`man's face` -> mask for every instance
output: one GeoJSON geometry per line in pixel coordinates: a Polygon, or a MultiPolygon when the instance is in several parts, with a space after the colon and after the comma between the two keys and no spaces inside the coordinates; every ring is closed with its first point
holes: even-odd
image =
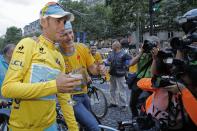
{"type": "Polygon", "coordinates": [[[74,42],[74,34],[72,29],[68,29],[64,30],[63,40],[62,38],[63,42],[64,43],[69,44],[73,44],[74,42]]]}
{"type": "Polygon", "coordinates": [[[112,45],[112,49],[115,51],[117,51],[121,49],[121,46],[119,42],[117,41],[115,41],[112,45]]]}
{"type": "Polygon", "coordinates": [[[94,56],[96,53],[97,47],[95,46],[91,46],[90,49],[91,52],[94,56]]]}
{"type": "Polygon", "coordinates": [[[64,17],[56,19],[58,18],[56,18],[48,17],[42,20],[44,21],[41,23],[43,28],[43,33],[48,35],[48,36],[52,41],[57,42],[62,39],[62,36],[64,32],[64,25],[66,21],[66,18],[64,17]]]}

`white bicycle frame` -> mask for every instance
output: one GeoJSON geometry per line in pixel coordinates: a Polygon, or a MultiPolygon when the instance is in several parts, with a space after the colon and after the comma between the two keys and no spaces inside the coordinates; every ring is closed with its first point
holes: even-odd
{"type": "Polygon", "coordinates": [[[107,129],[109,131],[120,131],[116,129],[108,126],[102,125],[98,125],[99,127],[103,129],[107,129]]]}

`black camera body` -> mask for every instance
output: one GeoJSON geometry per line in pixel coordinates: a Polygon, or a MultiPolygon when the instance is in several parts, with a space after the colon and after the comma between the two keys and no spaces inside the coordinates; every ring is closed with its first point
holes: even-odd
{"type": "Polygon", "coordinates": [[[168,86],[173,85],[171,82],[171,81],[175,82],[175,78],[171,76],[155,76],[153,77],[152,77],[151,81],[152,83],[152,87],[156,88],[160,88],[168,86]]]}
{"type": "Polygon", "coordinates": [[[188,46],[190,45],[194,42],[197,42],[197,32],[192,32],[192,33],[187,35],[186,38],[181,39],[177,37],[172,38],[170,44],[173,49],[180,50],[188,50],[192,48],[193,47],[188,46]]]}
{"type": "Polygon", "coordinates": [[[142,48],[144,49],[144,53],[150,53],[151,50],[155,47],[157,47],[156,43],[151,42],[148,40],[144,40],[143,47],[142,48]]]}

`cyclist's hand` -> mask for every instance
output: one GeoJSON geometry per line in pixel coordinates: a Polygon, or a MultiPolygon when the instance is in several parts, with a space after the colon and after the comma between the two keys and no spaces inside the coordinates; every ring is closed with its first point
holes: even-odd
{"type": "Polygon", "coordinates": [[[79,78],[74,78],[69,75],[63,74],[65,73],[61,73],[57,76],[56,81],[56,83],[58,92],[63,93],[68,93],[72,92],[74,87],[80,85],[81,85],[81,81],[82,77],[81,79],[79,78]]]}
{"type": "Polygon", "coordinates": [[[106,67],[103,65],[101,64],[97,66],[98,73],[101,75],[105,75],[107,71],[106,67]]]}

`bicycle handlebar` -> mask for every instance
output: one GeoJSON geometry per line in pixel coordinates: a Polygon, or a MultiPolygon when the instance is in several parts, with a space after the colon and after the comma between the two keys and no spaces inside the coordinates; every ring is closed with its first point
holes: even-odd
{"type": "Polygon", "coordinates": [[[12,105],[12,101],[1,101],[0,104],[0,109],[4,108],[8,108],[12,105]]]}
{"type": "Polygon", "coordinates": [[[101,77],[99,78],[92,78],[92,82],[88,84],[95,83],[93,82],[99,80],[99,84],[103,84],[106,80],[106,78],[101,77]]]}

